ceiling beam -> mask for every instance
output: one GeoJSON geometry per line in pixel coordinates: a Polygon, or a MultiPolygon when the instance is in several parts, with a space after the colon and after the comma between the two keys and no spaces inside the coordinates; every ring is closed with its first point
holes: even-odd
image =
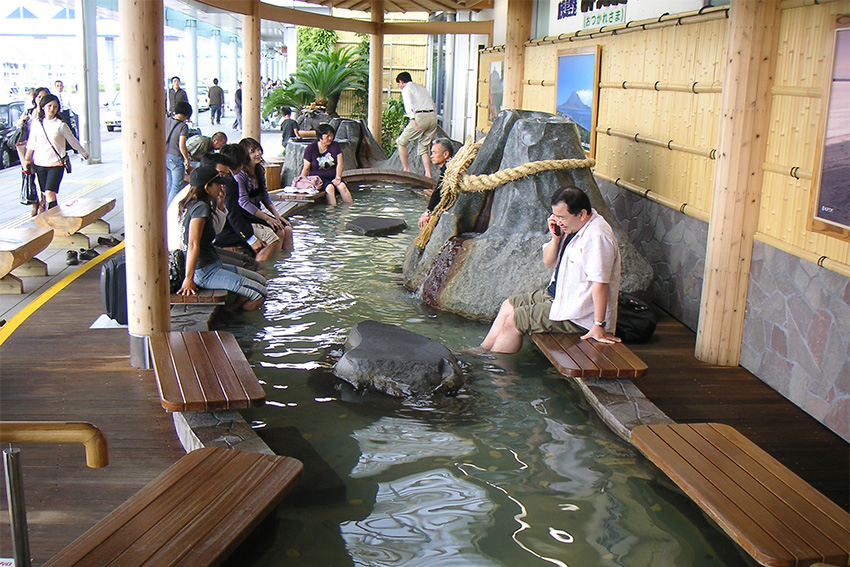
{"type": "MultiPolygon", "coordinates": [[[[260,15],[261,19],[304,26],[331,30],[370,34],[375,33],[375,24],[371,22],[330,16],[276,6],[260,2],[260,15]]],[[[213,0],[203,0],[205,3],[213,0]]]]}
{"type": "Polygon", "coordinates": [[[399,23],[385,22],[382,27],[382,32],[386,35],[394,34],[397,35],[412,35],[423,34],[427,35],[452,34],[485,34],[492,37],[493,31],[493,20],[485,20],[487,21],[439,22],[409,22],[399,23]]]}

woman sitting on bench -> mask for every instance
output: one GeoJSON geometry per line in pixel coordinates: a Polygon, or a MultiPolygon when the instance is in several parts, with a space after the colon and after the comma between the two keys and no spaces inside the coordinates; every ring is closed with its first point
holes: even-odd
{"type": "Polygon", "coordinates": [[[213,243],[215,235],[212,216],[220,214],[216,210],[216,202],[223,194],[223,180],[215,168],[208,166],[200,166],[190,174],[190,189],[188,194],[179,204],[179,213],[181,220],[182,243],[186,258],[185,279],[178,293],[182,295],[195,295],[199,287],[209,289],[225,289],[240,295],[239,299],[232,309],[255,310],[262,305],[267,294],[266,281],[260,274],[237,266],[222,264],[213,243]]]}

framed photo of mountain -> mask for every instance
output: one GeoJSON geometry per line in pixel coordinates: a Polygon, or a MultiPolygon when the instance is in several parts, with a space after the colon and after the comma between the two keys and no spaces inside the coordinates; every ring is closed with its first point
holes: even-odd
{"type": "Polygon", "coordinates": [[[829,235],[850,242],[850,108],[847,103],[850,98],[850,16],[842,16],[837,19],[833,32],[829,35],[825,63],[828,70],[822,100],[826,101],[826,112],[822,112],[820,130],[823,143],[819,150],[813,185],[813,216],[809,220],[809,230],[829,235]]]}
{"type": "Polygon", "coordinates": [[[599,99],[599,82],[601,51],[599,46],[583,47],[558,51],[557,72],[557,81],[554,114],[570,119],[577,124],[583,148],[588,156],[595,157],[596,143],[596,128],[599,99]]]}

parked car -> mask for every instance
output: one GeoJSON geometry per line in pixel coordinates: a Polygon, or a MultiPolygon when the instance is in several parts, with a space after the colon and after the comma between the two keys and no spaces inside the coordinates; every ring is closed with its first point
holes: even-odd
{"type": "Polygon", "coordinates": [[[0,105],[0,168],[4,169],[20,162],[19,155],[12,141],[12,139],[17,130],[16,123],[24,111],[25,105],[25,101],[15,101],[1,104],[0,105]]]}
{"type": "Polygon", "coordinates": [[[122,98],[120,90],[115,96],[112,102],[108,102],[104,104],[101,112],[107,131],[112,133],[116,128],[121,130],[121,106],[122,98]]]}
{"type": "Polygon", "coordinates": [[[198,105],[197,112],[203,112],[209,110],[209,99],[208,92],[209,90],[207,86],[198,86],[198,105]]]}

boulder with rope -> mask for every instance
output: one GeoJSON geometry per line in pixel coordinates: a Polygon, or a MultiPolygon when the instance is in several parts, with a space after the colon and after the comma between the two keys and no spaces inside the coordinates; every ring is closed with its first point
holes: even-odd
{"type": "Polygon", "coordinates": [[[590,169],[596,163],[585,156],[575,124],[568,120],[541,112],[508,110],[500,113],[484,141],[477,144],[467,143],[449,163],[443,183],[442,200],[430,221],[407,251],[403,271],[405,286],[421,291],[424,300],[435,307],[475,318],[492,319],[503,300],[514,294],[544,287],[551,273],[541,262],[541,248],[549,240],[546,219],[551,213],[550,200],[555,190],[566,185],[574,185],[587,193],[593,206],[614,229],[618,237],[622,259],[622,291],[647,298],[652,278],[651,266],[634,249],[601,196],[590,169]]]}

